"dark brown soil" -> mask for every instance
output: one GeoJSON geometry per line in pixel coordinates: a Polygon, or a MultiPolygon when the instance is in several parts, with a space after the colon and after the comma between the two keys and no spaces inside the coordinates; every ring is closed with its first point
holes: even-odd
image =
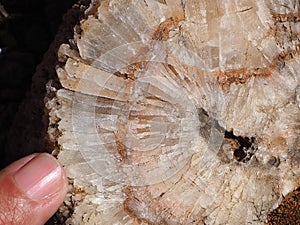
{"type": "MultiPolygon", "coordinates": [[[[18,149],[12,150],[8,148],[11,142],[18,141],[19,136],[14,137],[10,136],[10,128],[12,125],[16,114],[20,107],[20,104],[25,100],[26,94],[29,91],[33,74],[35,73],[36,67],[41,61],[50,44],[53,40],[61,23],[63,14],[75,3],[75,0],[28,0],[24,1],[14,0],[0,0],[2,11],[0,15],[0,106],[0,169],[17,158],[26,154],[23,150],[18,149]],[[12,151],[20,152],[22,154],[12,154],[12,151]]],[[[34,148],[32,151],[36,151],[34,148]]]]}

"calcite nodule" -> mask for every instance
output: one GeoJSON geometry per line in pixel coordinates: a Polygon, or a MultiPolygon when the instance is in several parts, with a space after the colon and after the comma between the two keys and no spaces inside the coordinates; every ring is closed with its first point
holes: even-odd
{"type": "Polygon", "coordinates": [[[282,198],[299,186],[299,132],[300,30],[299,1],[259,0],[228,1],[188,0],[151,0],[139,1],[101,0],[93,1],[85,13],[85,17],[76,28],[72,42],[61,46],[59,52],[61,62],[57,67],[57,75],[63,88],[55,91],[55,97],[49,100],[50,120],[49,132],[58,143],[59,148],[58,159],[65,167],[74,188],[68,199],[75,205],[73,215],[67,220],[68,224],[246,224],[262,224],[270,211],[277,207],[282,198]]]}

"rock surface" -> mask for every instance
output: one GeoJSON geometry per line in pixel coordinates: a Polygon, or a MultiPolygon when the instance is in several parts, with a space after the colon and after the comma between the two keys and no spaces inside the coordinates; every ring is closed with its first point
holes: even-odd
{"type": "Polygon", "coordinates": [[[134,1],[105,0],[93,1],[85,12],[85,17],[74,30],[74,38],[67,44],[62,44],[58,52],[59,60],[56,70],[62,88],[55,87],[49,82],[47,88],[49,93],[46,105],[49,110],[50,121],[48,131],[51,140],[58,143],[54,153],[66,168],[70,181],[70,192],[61,210],[68,217],[67,224],[259,224],[266,222],[267,216],[280,202],[282,198],[299,186],[300,137],[299,132],[300,38],[299,2],[290,0],[282,2],[278,0],[252,1],[184,1],[174,0],[158,1],[154,0],[134,1]]]}

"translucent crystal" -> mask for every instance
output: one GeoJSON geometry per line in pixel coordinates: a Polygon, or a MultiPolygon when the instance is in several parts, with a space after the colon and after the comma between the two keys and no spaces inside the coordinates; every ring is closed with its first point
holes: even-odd
{"type": "Polygon", "coordinates": [[[74,188],[75,208],[69,224],[260,224],[265,221],[267,214],[279,204],[281,198],[298,186],[299,178],[299,120],[300,116],[299,103],[300,64],[299,57],[300,46],[298,1],[260,0],[226,1],[189,0],[141,1],[100,0],[93,3],[73,36],[78,54],[67,50],[66,45],[62,45],[59,55],[64,55],[63,60],[56,70],[62,87],[56,93],[57,106],[51,109],[50,115],[57,118],[59,160],[65,166],[74,188]]]}

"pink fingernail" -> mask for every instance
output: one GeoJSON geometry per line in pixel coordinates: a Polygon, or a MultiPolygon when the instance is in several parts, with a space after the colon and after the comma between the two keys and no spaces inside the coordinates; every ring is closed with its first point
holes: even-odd
{"type": "Polygon", "coordinates": [[[9,165],[6,169],[10,171],[14,172],[18,170],[31,160],[39,154],[35,153],[30,155],[29,155],[22,158],[16,161],[9,165]]]}
{"type": "Polygon", "coordinates": [[[60,183],[62,179],[62,169],[55,159],[55,158],[47,154],[40,154],[28,162],[15,173],[14,177],[17,184],[20,189],[24,192],[31,198],[37,200],[43,199],[52,194],[57,193],[60,187],[61,187],[60,183]]]}

